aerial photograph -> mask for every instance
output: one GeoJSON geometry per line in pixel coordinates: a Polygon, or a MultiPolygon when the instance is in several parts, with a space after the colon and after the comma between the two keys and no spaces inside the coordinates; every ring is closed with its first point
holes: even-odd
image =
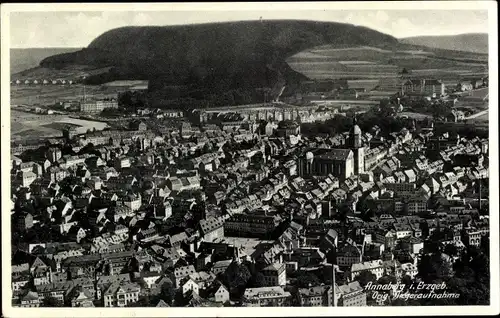
{"type": "Polygon", "coordinates": [[[358,307],[490,305],[489,97],[488,10],[401,10],[221,11],[167,11],[53,11],[10,12],[10,106],[10,134],[10,198],[10,211],[1,211],[10,221],[10,259],[12,307],[358,307]]]}

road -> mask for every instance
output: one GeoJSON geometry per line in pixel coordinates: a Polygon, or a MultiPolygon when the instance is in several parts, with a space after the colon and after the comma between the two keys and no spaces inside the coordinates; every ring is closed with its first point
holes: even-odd
{"type": "Polygon", "coordinates": [[[487,113],[488,113],[488,109],[481,111],[470,116],[465,118],[466,120],[470,119],[474,119],[475,118],[483,115],[487,113]]]}

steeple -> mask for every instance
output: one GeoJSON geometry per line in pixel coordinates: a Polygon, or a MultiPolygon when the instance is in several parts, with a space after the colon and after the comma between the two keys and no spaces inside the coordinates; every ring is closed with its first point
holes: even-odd
{"type": "Polygon", "coordinates": [[[350,137],[349,135],[350,141],[350,147],[354,149],[360,148],[361,146],[361,138],[362,132],[359,126],[357,125],[357,121],[356,114],[354,114],[353,119],[353,124],[350,131],[350,137]]]}
{"type": "Polygon", "coordinates": [[[360,128],[357,124],[356,114],[354,114],[353,119],[353,125],[351,128],[349,136],[349,148],[353,151],[354,155],[354,174],[357,175],[365,171],[364,156],[364,150],[362,146],[362,132],[360,128]]]}

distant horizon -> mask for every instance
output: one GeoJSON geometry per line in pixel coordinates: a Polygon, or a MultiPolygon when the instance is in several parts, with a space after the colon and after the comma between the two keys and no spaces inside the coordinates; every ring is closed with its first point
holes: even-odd
{"type": "Polygon", "coordinates": [[[452,36],[466,34],[489,34],[488,15],[486,10],[427,10],[418,9],[410,10],[321,10],[314,9],[305,11],[285,11],[281,10],[265,11],[184,11],[180,12],[170,11],[56,11],[49,12],[35,11],[11,12],[10,17],[11,48],[79,48],[86,47],[97,37],[110,30],[125,27],[142,27],[146,26],[157,27],[250,21],[258,21],[262,19],[266,21],[287,20],[341,23],[368,28],[392,36],[397,39],[426,36],[452,36]],[[467,25],[461,22],[467,20],[467,25]]]}
{"type": "MultiPolygon", "coordinates": [[[[469,33],[448,34],[438,35],[419,35],[406,37],[396,38],[398,40],[413,38],[426,37],[448,37],[452,36],[473,35],[487,35],[490,33],[486,32],[471,32],[469,33]]],[[[81,46],[77,47],[71,46],[66,47],[62,46],[47,46],[45,47],[10,47],[10,49],[82,49],[88,47],[86,46],[81,46]]],[[[241,21],[232,21],[234,22],[253,21],[255,20],[243,20],[241,21]]],[[[207,24],[205,23],[196,23],[192,24],[188,24],[190,25],[203,24],[207,24]]],[[[149,25],[153,27],[157,25],[149,25]]],[[[165,25],[165,27],[169,26],[171,25],[165,25]]],[[[140,26],[143,27],[149,27],[147,26],[140,26]]],[[[309,21],[313,21],[315,20],[311,20],[309,21]]],[[[158,27],[162,27],[164,26],[160,26],[158,27]]]]}

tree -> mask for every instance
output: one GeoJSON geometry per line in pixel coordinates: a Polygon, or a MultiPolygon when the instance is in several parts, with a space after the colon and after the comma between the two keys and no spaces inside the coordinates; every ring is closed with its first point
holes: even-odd
{"type": "Polygon", "coordinates": [[[405,290],[409,288],[413,282],[413,279],[408,275],[404,275],[401,279],[401,283],[404,284],[405,288],[405,290]]]}
{"type": "Polygon", "coordinates": [[[422,278],[425,283],[438,283],[443,281],[453,275],[453,270],[452,265],[443,253],[437,252],[430,255],[424,255],[418,265],[418,276],[422,278]]]}
{"type": "Polygon", "coordinates": [[[448,255],[454,257],[452,256],[457,256],[458,252],[458,250],[455,244],[447,244],[444,248],[444,253],[448,255]]]}
{"type": "Polygon", "coordinates": [[[444,118],[449,114],[451,109],[446,103],[439,101],[440,102],[436,102],[432,107],[431,112],[434,118],[438,120],[444,118]]]}
{"type": "Polygon", "coordinates": [[[257,272],[252,278],[250,282],[250,285],[253,287],[260,287],[265,286],[265,279],[264,275],[260,272],[257,272]]]}
{"type": "Polygon", "coordinates": [[[228,267],[222,276],[221,279],[224,284],[229,287],[231,294],[235,297],[239,297],[243,294],[244,290],[252,276],[251,272],[245,264],[239,264],[233,261],[228,267]]]}
{"type": "Polygon", "coordinates": [[[304,271],[300,271],[298,274],[296,282],[297,287],[301,288],[305,288],[313,286],[316,286],[321,284],[321,282],[316,275],[310,272],[304,271]]]}
{"type": "Polygon", "coordinates": [[[365,271],[361,271],[361,273],[354,279],[357,280],[359,282],[362,287],[364,287],[370,282],[375,282],[376,280],[376,275],[375,275],[371,272],[367,270],[363,270],[365,271]]]}
{"type": "Polygon", "coordinates": [[[51,296],[46,296],[43,300],[41,304],[41,307],[63,307],[64,305],[61,301],[51,296]]]}
{"type": "Polygon", "coordinates": [[[391,275],[384,275],[377,280],[377,284],[384,285],[386,285],[390,283],[392,284],[396,284],[397,282],[397,280],[395,276],[391,275]]]}
{"type": "Polygon", "coordinates": [[[161,286],[160,297],[160,298],[164,300],[167,304],[171,305],[175,298],[175,289],[172,283],[168,282],[166,282],[161,286]]]}

